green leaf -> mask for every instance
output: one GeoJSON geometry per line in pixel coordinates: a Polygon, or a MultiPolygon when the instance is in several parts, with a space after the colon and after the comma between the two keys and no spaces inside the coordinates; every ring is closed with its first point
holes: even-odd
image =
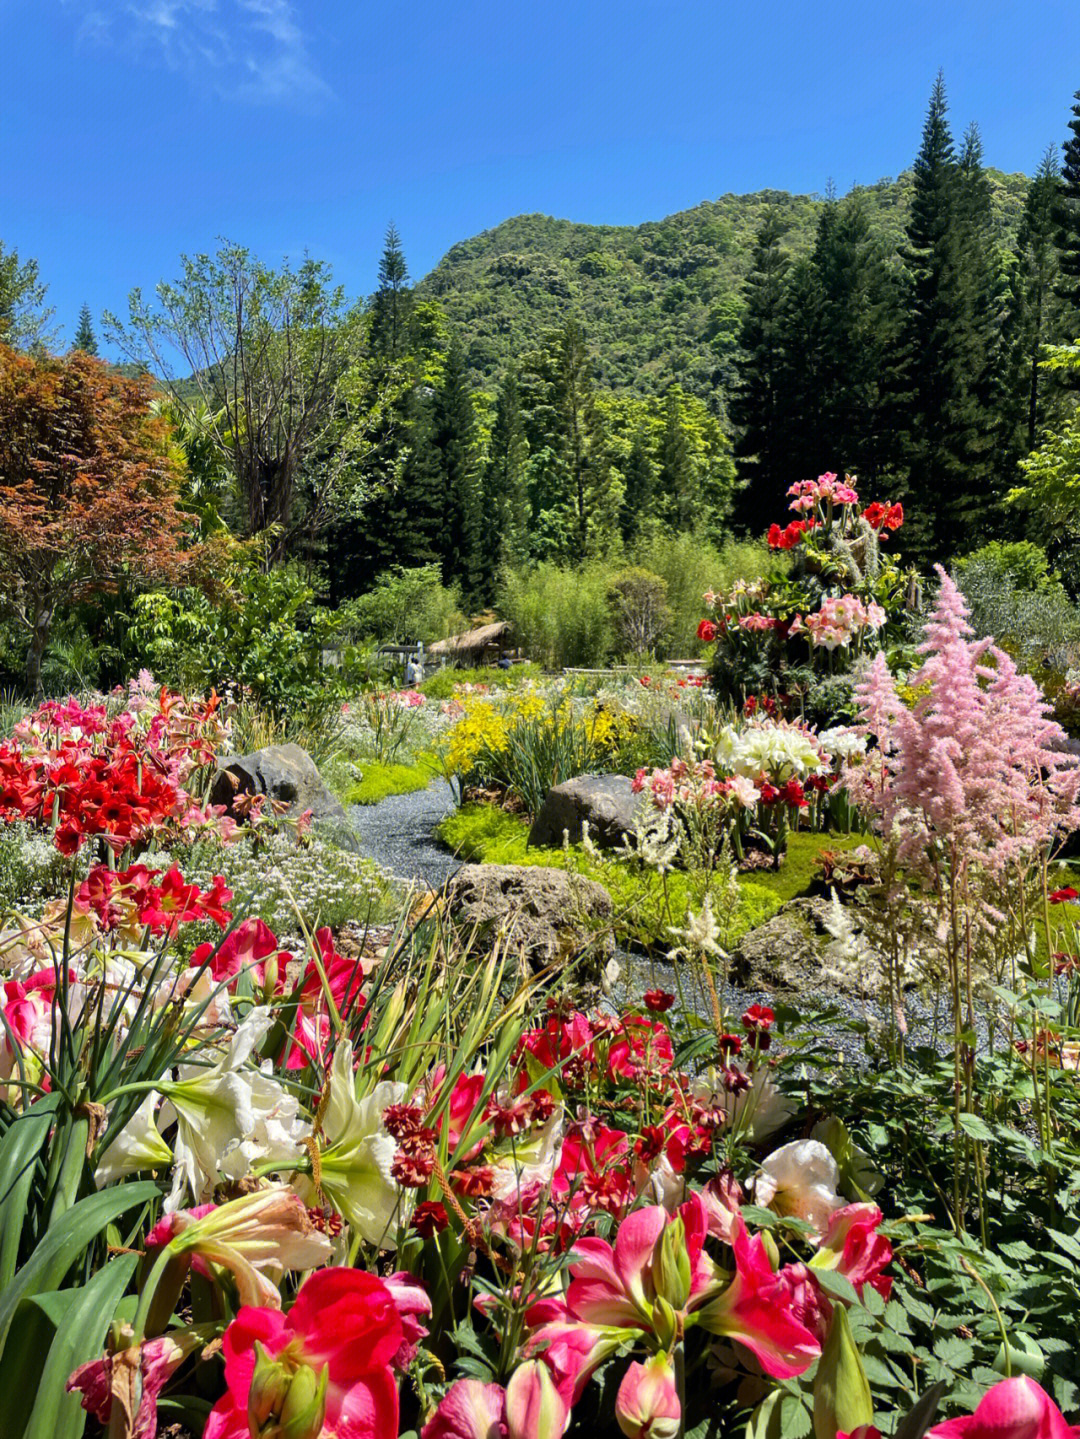
{"type": "Polygon", "coordinates": [[[14,1120],[0,1141],[0,1264],[0,1292],[6,1289],[15,1272],[33,1177],[39,1155],[48,1138],[61,1098],[60,1094],[51,1094],[38,1101],[14,1120]]]}
{"type": "Polygon", "coordinates": [[[119,1215],[136,1206],[150,1203],[161,1195],[157,1184],[151,1181],[142,1181],[104,1190],[79,1202],[64,1214],[47,1233],[30,1258],[0,1294],[0,1356],[4,1351],[12,1322],[20,1301],[37,1294],[57,1289],[70,1268],[107,1225],[119,1215]]]}
{"type": "Polygon", "coordinates": [[[50,1348],[35,1400],[32,1419],[21,1439],[81,1439],[87,1417],[78,1394],[65,1392],[67,1379],[76,1368],[102,1353],[105,1335],[116,1308],[133,1275],[139,1260],[138,1254],[112,1257],[83,1288],[70,1291],[71,1301],[50,1348]]]}
{"type": "Polygon", "coordinates": [[[901,1422],[892,1439],[922,1439],[933,1423],[942,1397],[947,1387],[946,1382],[939,1382],[931,1387],[918,1401],[911,1411],[901,1422]]]}
{"type": "Polygon", "coordinates": [[[994,1137],[993,1133],[983,1120],[977,1115],[970,1113],[962,1113],[958,1116],[960,1125],[969,1136],[981,1142],[992,1142],[994,1137]]]}

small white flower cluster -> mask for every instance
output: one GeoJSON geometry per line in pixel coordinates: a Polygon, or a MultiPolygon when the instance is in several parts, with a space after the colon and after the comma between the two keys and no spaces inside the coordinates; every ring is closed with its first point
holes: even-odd
{"type": "Polygon", "coordinates": [[[301,935],[300,916],[309,931],[320,925],[338,926],[349,919],[371,924],[383,921],[396,908],[391,883],[373,861],[355,854],[313,834],[302,847],[285,831],[260,842],[259,847],[244,842],[217,850],[187,876],[198,884],[208,883],[214,874],[223,874],[234,895],[230,908],[237,914],[258,916],[281,938],[301,935]]]}
{"type": "Polygon", "coordinates": [[[62,892],[66,882],[67,862],[45,834],[27,824],[13,823],[0,827],[0,911],[11,910],[26,911],[62,892]]]}

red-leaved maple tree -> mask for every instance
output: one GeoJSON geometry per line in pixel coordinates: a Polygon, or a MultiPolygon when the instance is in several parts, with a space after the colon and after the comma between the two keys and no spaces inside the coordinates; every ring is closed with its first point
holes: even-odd
{"type": "Polygon", "coordinates": [[[178,461],[170,451],[168,423],[150,411],[151,381],[130,379],[98,360],[78,351],[64,357],[33,358],[0,345],[0,603],[30,634],[26,681],[33,692],[40,688],[42,659],[55,615],[62,607],[116,586],[121,578],[142,584],[175,577],[180,566],[183,517],[177,508],[178,461]]]}

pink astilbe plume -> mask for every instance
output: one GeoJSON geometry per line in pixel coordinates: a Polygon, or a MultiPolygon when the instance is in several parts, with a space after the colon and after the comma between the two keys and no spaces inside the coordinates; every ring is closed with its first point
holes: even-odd
{"type": "Polygon", "coordinates": [[[882,654],[878,655],[856,691],[862,728],[877,745],[864,763],[851,766],[844,779],[855,803],[874,816],[882,833],[898,840],[898,857],[911,873],[930,879],[942,863],[956,876],[974,866],[992,877],[1014,862],[1026,862],[1080,823],[1080,762],[1064,750],[1064,731],[1048,717],[1050,709],[1037,685],[988,639],[974,640],[963,595],[939,565],[940,593],[919,649],[924,661],[909,683],[917,691],[925,689],[912,710],[902,705],[882,654]]]}

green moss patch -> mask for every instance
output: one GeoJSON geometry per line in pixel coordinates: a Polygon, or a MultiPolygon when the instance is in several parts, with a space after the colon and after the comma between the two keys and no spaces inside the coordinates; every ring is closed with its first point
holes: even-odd
{"type": "Polygon", "coordinates": [[[440,772],[436,761],[429,757],[422,757],[414,764],[383,764],[360,761],[358,765],[363,777],[346,788],[342,797],[345,804],[372,805],[392,795],[410,793],[425,789],[440,772]]]}

